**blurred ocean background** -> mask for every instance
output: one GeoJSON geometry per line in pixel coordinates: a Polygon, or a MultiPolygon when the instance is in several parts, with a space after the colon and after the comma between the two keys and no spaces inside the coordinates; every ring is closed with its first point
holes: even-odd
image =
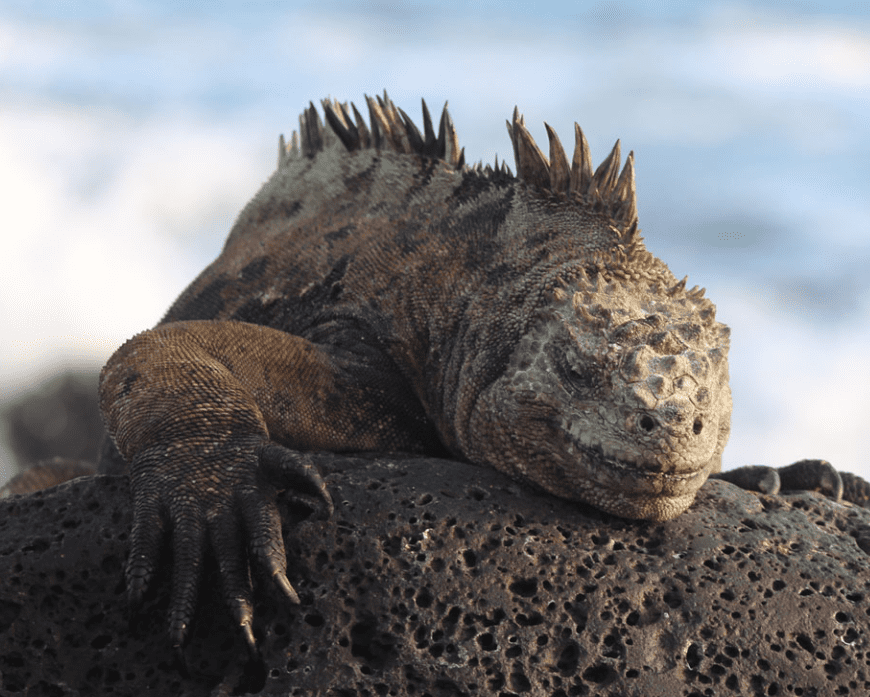
{"type": "Polygon", "coordinates": [[[0,199],[4,221],[0,235],[0,403],[66,367],[97,367],[129,336],[156,323],[179,292],[217,255],[237,213],[275,168],[279,133],[289,135],[307,102],[330,96],[364,105],[363,95],[387,91],[419,124],[421,96],[435,112],[448,100],[467,161],[513,159],[504,123],[517,104],[538,143],[546,144],[544,119],[570,144],[576,119],[589,139],[596,166],[617,140],[635,152],[640,223],[648,248],[666,261],[677,276],[706,287],[721,319],[732,327],[731,372],[735,415],[725,468],[752,463],[782,465],[806,457],[826,458],[840,469],[870,476],[870,11],[859,2],[534,2],[220,2],[118,1],[57,3],[5,0],[0,7],[0,199]]]}

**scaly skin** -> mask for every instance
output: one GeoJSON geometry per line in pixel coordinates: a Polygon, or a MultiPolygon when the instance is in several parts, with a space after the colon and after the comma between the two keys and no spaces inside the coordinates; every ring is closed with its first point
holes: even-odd
{"type": "Polygon", "coordinates": [[[297,597],[289,583],[275,495],[280,486],[330,502],[328,492],[304,451],[400,450],[459,458],[497,468],[536,487],[625,517],[667,520],[686,509],[709,474],[718,471],[729,431],[731,404],[727,369],[728,329],[714,319],[714,306],[646,250],[637,230],[632,154],[620,174],[619,142],[595,173],[579,126],[571,164],[551,129],[549,161],[537,148],[516,111],[508,127],[517,163],[517,179],[503,166],[466,168],[446,108],[436,137],[425,103],[423,134],[386,97],[368,101],[371,125],[339,104],[323,103],[329,125],[323,128],[313,106],[300,119],[302,142],[279,148],[279,168],[240,215],[221,254],[181,295],[158,327],[133,337],[106,363],[99,394],[109,432],[130,469],[135,516],[127,574],[130,596],[139,598],[156,571],[158,552],[168,532],[172,537],[174,568],[169,631],[175,644],[182,646],[193,611],[206,539],[217,556],[226,600],[253,647],[247,547],[292,602],[297,597]]]}

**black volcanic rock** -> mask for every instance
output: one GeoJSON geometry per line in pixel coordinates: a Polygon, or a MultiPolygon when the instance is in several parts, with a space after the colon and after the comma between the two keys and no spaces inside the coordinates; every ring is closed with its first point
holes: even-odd
{"type": "Polygon", "coordinates": [[[233,694],[350,696],[643,695],[864,695],[870,693],[870,616],[869,511],[806,493],[778,497],[753,495],[721,481],[707,482],[690,511],[667,523],[628,521],[531,491],[493,471],[461,463],[429,459],[318,456],[337,507],[331,520],[316,519],[305,504],[283,501],[290,579],[300,594],[302,606],[288,606],[266,579],[254,575],[257,597],[255,630],[263,660],[247,660],[244,646],[222,606],[213,568],[207,568],[193,635],[181,667],[165,638],[169,554],[160,579],[138,612],[127,612],[122,577],[131,517],[125,476],[98,476],[76,480],[47,491],[0,500],[0,695],[229,695],[233,694]]]}

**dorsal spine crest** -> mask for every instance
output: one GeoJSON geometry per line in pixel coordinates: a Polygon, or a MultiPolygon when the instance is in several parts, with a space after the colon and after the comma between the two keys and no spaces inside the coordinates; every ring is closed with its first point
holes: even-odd
{"type": "MultiPolygon", "coordinates": [[[[394,104],[385,91],[383,96],[365,97],[369,113],[369,125],[352,102],[348,111],[348,104],[326,98],[321,102],[328,129],[324,126],[312,102],[299,117],[299,137],[294,130],[289,145],[280,136],[278,162],[279,169],[298,157],[313,158],[337,139],[349,151],[371,148],[440,159],[455,169],[471,171],[487,176],[511,174],[505,162],[483,166],[479,164],[465,168],[464,149],[460,148],[455,128],[446,103],[441,113],[437,136],[427,104],[422,100],[423,126],[422,133],[409,116],[394,104]]],[[[575,147],[570,165],[563,147],[555,131],[545,122],[549,143],[549,159],[543,154],[526,127],[523,117],[515,106],[512,119],[507,126],[513,149],[518,179],[540,192],[574,200],[608,216],[627,246],[639,242],[633,152],[629,153],[620,173],[620,143],[618,139],[611,152],[593,173],[588,143],[579,125],[575,123],[575,147]]]]}

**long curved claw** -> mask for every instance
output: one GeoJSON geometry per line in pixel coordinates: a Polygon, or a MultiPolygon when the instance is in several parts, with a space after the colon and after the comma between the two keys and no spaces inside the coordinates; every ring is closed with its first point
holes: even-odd
{"type": "Polygon", "coordinates": [[[250,600],[243,598],[235,598],[231,604],[231,608],[234,617],[237,621],[246,644],[248,652],[250,658],[254,659],[259,657],[259,652],[253,632],[253,609],[250,600]]]}
{"type": "Polygon", "coordinates": [[[779,493],[781,486],[780,476],[776,468],[759,465],[750,465],[723,472],[716,473],[710,476],[711,479],[717,479],[729,482],[744,489],[770,495],[775,495],[779,493]]]}
{"type": "Polygon", "coordinates": [[[309,456],[293,451],[274,443],[269,443],[261,446],[259,453],[261,470],[268,481],[272,482],[279,488],[286,488],[291,489],[295,492],[317,498],[322,502],[323,508],[322,512],[325,518],[331,516],[334,510],[333,503],[325,483],[317,469],[312,463],[309,456]]]}
{"type": "Polygon", "coordinates": [[[299,604],[299,598],[286,576],[286,553],[281,528],[281,517],[274,500],[265,500],[256,490],[238,494],[237,500],[250,542],[249,547],[252,554],[274,580],[287,598],[294,604],[299,604]]]}
{"type": "Polygon", "coordinates": [[[297,605],[301,602],[296,592],[287,578],[285,573],[279,569],[273,572],[272,577],[278,586],[291,603],[297,605]]]}
{"type": "Polygon", "coordinates": [[[259,651],[252,630],[252,619],[242,623],[240,626],[248,649],[249,657],[254,658],[259,657],[259,651]]]}

